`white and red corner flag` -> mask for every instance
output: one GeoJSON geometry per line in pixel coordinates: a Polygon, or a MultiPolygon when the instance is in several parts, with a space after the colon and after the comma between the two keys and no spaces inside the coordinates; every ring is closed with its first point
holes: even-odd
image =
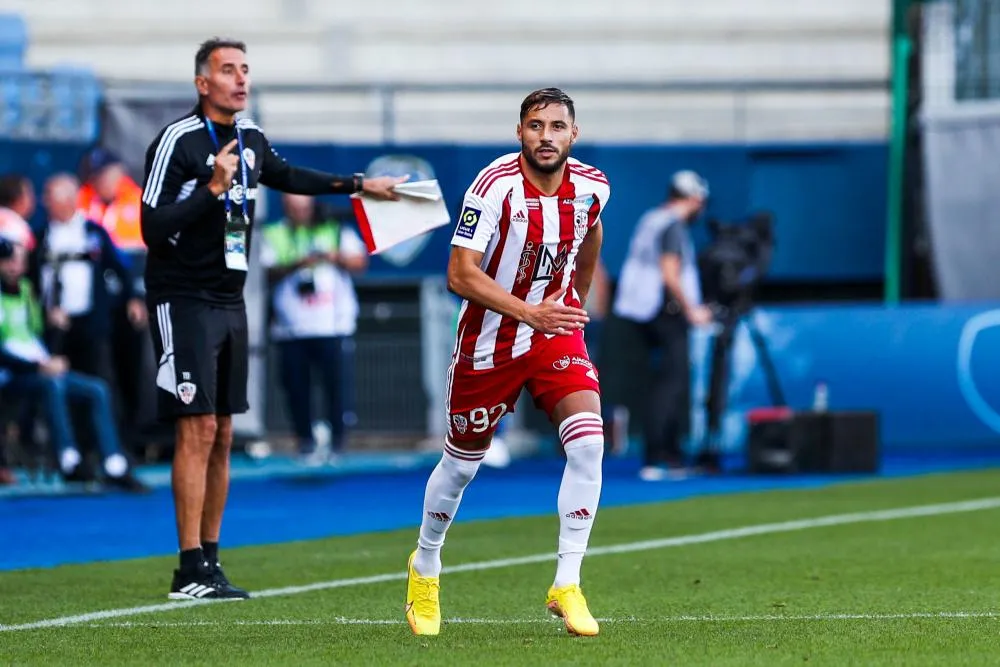
{"type": "Polygon", "coordinates": [[[398,201],[375,200],[361,195],[352,195],[352,204],[361,234],[370,254],[376,255],[398,244],[450,223],[450,217],[437,179],[402,183],[393,188],[402,196],[398,201]]]}

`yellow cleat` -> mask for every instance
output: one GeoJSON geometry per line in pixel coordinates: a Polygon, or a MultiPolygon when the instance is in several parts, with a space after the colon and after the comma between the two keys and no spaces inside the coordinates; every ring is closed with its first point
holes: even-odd
{"type": "Polygon", "coordinates": [[[587,603],[579,586],[574,584],[559,588],[551,587],[548,592],[547,601],[547,607],[552,614],[562,618],[569,633],[578,636],[596,636],[600,632],[598,623],[589,610],[587,603]]]}
{"type": "Polygon", "coordinates": [[[413,563],[416,554],[415,550],[409,558],[405,612],[406,618],[414,635],[425,635],[434,636],[439,634],[441,621],[439,594],[440,585],[438,577],[422,577],[414,570],[413,563]]]}

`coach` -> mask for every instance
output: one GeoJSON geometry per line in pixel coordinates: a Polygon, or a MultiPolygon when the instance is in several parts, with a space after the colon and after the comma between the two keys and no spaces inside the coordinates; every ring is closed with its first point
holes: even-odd
{"type": "Polygon", "coordinates": [[[172,477],[181,566],[174,572],[170,599],[245,598],[250,595],[229,583],[219,563],[218,548],[222,517],[228,491],[233,414],[247,411],[248,337],[244,292],[258,184],[281,191],[313,195],[363,193],[381,199],[398,199],[392,188],[404,179],[339,176],[291,166],[273,150],[259,126],[235,115],[246,108],[251,83],[245,44],[237,41],[214,39],[202,44],[195,57],[195,84],[200,101],[190,113],[165,127],[147,149],[141,223],[143,239],[149,250],[145,275],[153,341],[158,363],[156,381],[160,419],[175,421],[176,441],[172,477]]]}

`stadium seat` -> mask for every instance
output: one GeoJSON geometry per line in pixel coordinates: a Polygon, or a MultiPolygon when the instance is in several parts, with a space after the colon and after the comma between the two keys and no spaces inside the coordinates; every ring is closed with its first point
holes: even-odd
{"type": "Polygon", "coordinates": [[[23,67],[25,54],[27,46],[27,32],[24,19],[18,14],[0,14],[0,68],[9,69],[18,69],[23,67]]]}
{"type": "MultiPolygon", "coordinates": [[[[867,0],[789,2],[785,0],[719,0],[693,4],[685,0],[620,0],[611,13],[603,3],[577,3],[565,30],[547,34],[546,27],[567,22],[563,6],[524,0],[484,4],[458,0],[438,0],[431,14],[422,3],[388,0],[379,7],[383,19],[372,23],[369,7],[318,0],[255,0],[244,4],[239,22],[227,29],[248,43],[256,84],[304,84],[299,88],[261,94],[259,102],[271,136],[280,140],[367,142],[383,139],[382,118],[393,117],[395,140],[496,142],[510,138],[510,117],[498,112],[525,91],[496,88],[475,94],[474,107],[490,111],[487,120],[455,123],[454,98],[471,93],[466,84],[553,81],[581,99],[586,115],[588,137],[598,141],[669,140],[740,141],[763,138],[861,139],[885,137],[888,92],[869,86],[843,92],[819,90],[776,114],[770,112],[777,89],[755,89],[754,82],[765,80],[787,85],[803,82],[878,82],[888,80],[890,3],[867,0]],[[330,89],[329,83],[411,83],[454,86],[452,90],[392,92],[380,99],[377,88],[330,89]],[[621,107],[640,105],[646,134],[621,125],[621,107]],[[718,92],[668,90],[657,86],[687,82],[725,83],[718,92]],[[573,90],[575,81],[647,86],[644,90],[573,90]],[[394,108],[384,111],[381,100],[390,100],[394,108]],[[540,40],[548,57],[538,58],[540,40]]],[[[180,22],[179,16],[198,15],[211,23],[229,18],[230,10],[190,0],[123,9],[110,23],[103,12],[104,0],[75,0],[72,17],[50,3],[34,2],[23,5],[31,27],[31,62],[45,67],[68,60],[85,61],[101,78],[171,81],[189,91],[191,51],[206,35],[203,22],[180,22]]]]}
{"type": "Polygon", "coordinates": [[[68,139],[89,138],[96,137],[98,129],[98,112],[101,92],[99,82],[91,71],[71,65],[59,65],[49,71],[51,78],[50,98],[54,110],[50,126],[53,136],[61,136],[68,139]]]}

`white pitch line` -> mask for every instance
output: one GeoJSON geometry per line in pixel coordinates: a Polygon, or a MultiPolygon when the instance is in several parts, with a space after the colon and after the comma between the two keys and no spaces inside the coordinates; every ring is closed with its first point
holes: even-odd
{"type": "MultiPolygon", "coordinates": [[[[636,552],[715,542],[754,536],[794,532],[817,528],[970,512],[1000,508],[1000,497],[967,501],[835,515],[707,532],[698,534],[590,548],[587,557],[636,552]]],[[[60,617],[19,624],[0,625],[0,632],[49,628],[92,623],[96,621],[181,609],[187,607],[220,602],[212,600],[196,600],[114,609],[60,617]]],[[[262,590],[252,593],[255,598],[287,596],[317,591],[406,580],[406,572],[395,572],[378,575],[318,582],[311,584],[262,590]]],[[[522,557],[490,560],[448,567],[443,570],[444,574],[488,570],[553,561],[557,557],[552,552],[522,557]]]]}
{"type": "MultiPolygon", "coordinates": [[[[943,611],[941,612],[883,613],[852,613],[729,616],[693,615],[668,616],[653,618],[598,618],[598,622],[610,624],[631,623],[725,623],[748,622],[860,620],[869,621],[925,619],[969,619],[1000,618],[1000,611],[943,611]]],[[[92,628],[143,629],[177,627],[263,626],[325,626],[348,625],[383,626],[405,625],[406,621],[402,619],[369,619],[335,617],[328,619],[263,619],[216,621],[170,621],[89,623],[83,627],[92,628]]],[[[555,618],[446,618],[441,621],[446,625],[456,624],[471,625],[510,625],[549,624],[563,628],[563,620],[555,618]]]]}

